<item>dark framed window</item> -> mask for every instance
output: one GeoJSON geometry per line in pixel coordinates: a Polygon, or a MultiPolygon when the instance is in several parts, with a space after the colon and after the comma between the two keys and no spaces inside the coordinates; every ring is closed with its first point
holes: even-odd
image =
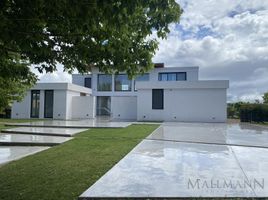
{"type": "Polygon", "coordinates": [[[40,102],[40,90],[32,90],[31,93],[31,118],[39,118],[40,102]]]}
{"type": "Polygon", "coordinates": [[[84,79],[84,86],[88,88],[91,88],[91,79],[92,78],[88,77],[84,79]]]}
{"type": "Polygon", "coordinates": [[[54,102],[53,104],[54,98],[54,91],[52,90],[45,90],[45,94],[44,107],[44,117],[47,118],[53,118],[53,108],[54,102]]]}
{"type": "Polygon", "coordinates": [[[131,86],[132,82],[129,78],[128,80],[128,76],[125,74],[118,74],[120,75],[115,75],[115,81],[114,79],[115,85],[115,91],[131,91],[131,86]]]}
{"type": "Polygon", "coordinates": [[[112,75],[102,74],[98,74],[98,83],[97,87],[98,91],[112,91],[112,75]]]}
{"type": "Polygon", "coordinates": [[[137,76],[135,80],[134,81],[134,91],[137,91],[136,86],[136,82],[141,81],[149,81],[149,75],[150,74],[146,73],[145,74],[137,76]]]}
{"type": "Polygon", "coordinates": [[[162,89],[152,89],[152,109],[164,109],[164,90],[162,89]]]}
{"type": "Polygon", "coordinates": [[[185,81],[187,80],[187,76],[186,72],[168,72],[166,73],[159,73],[158,76],[158,80],[161,81],[185,81]]]}

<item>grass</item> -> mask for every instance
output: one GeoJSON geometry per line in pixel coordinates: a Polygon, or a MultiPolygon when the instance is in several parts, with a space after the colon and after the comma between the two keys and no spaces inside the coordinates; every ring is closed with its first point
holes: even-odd
{"type": "Polygon", "coordinates": [[[261,125],[268,126],[268,122],[253,122],[254,124],[261,125]]]}
{"type": "Polygon", "coordinates": [[[132,125],[126,128],[118,129],[92,129],[79,134],[72,140],[60,145],[47,150],[0,167],[0,199],[3,200],[55,200],[73,200],[78,198],[78,196],[90,186],[129,152],[135,146],[144,138],[159,126],[150,124],[142,125],[132,125]]]}
{"type": "Polygon", "coordinates": [[[14,119],[0,118],[0,123],[12,123],[27,122],[36,121],[45,120],[43,119],[14,119]]]}

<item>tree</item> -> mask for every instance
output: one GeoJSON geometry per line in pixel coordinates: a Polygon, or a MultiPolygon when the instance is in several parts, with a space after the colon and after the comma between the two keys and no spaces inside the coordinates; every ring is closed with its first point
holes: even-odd
{"type": "Polygon", "coordinates": [[[263,98],[262,96],[263,100],[263,103],[268,104],[268,92],[264,93],[263,98]]]}
{"type": "Polygon", "coordinates": [[[182,11],[179,5],[173,0],[99,0],[86,0],[82,1],[66,0],[36,0],[32,1],[20,0],[0,0],[0,55],[1,72],[0,76],[2,81],[7,80],[12,83],[11,79],[18,80],[22,80],[24,86],[26,86],[27,78],[34,82],[35,78],[27,69],[30,64],[35,64],[40,72],[53,72],[56,68],[57,63],[63,64],[65,71],[72,72],[75,68],[81,73],[89,72],[92,66],[98,67],[102,71],[106,73],[117,73],[125,70],[130,77],[134,76],[139,73],[143,73],[153,67],[152,58],[158,46],[157,38],[165,38],[169,32],[169,23],[178,22],[182,11]],[[20,79],[21,72],[16,78],[12,76],[16,70],[24,72],[20,79]],[[9,76],[5,75],[6,71],[10,71],[9,76]],[[15,54],[18,59],[13,59],[15,54]],[[151,36],[156,34],[156,38],[151,36]]]}
{"type": "Polygon", "coordinates": [[[11,54],[9,55],[10,57],[4,60],[0,54],[0,95],[0,113],[4,109],[11,103],[16,100],[17,101],[23,100],[22,99],[26,90],[32,86],[36,81],[37,80],[37,76],[33,73],[32,73],[27,65],[27,63],[23,63],[19,58],[18,54],[14,53],[16,54],[11,54]]]}

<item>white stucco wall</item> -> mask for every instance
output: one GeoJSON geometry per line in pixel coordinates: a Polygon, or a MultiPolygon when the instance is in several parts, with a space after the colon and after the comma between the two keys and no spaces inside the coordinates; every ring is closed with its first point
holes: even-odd
{"type": "MultiPolygon", "coordinates": [[[[83,94],[89,95],[91,92],[91,90],[87,88],[67,83],[38,83],[31,89],[36,90],[40,90],[40,101],[39,118],[44,118],[44,91],[47,90],[53,90],[54,92],[53,109],[53,119],[72,119],[72,97],[76,96],[80,96],[80,93],[85,93],[83,94]]],[[[30,118],[31,106],[31,91],[30,89],[27,93],[27,94],[23,100],[24,101],[18,102],[14,102],[12,106],[12,110],[11,115],[12,118],[30,118]]]]}
{"type": "Polygon", "coordinates": [[[30,106],[31,92],[29,91],[27,91],[27,93],[23,100],[20,102],[14,102],[12,106],[11,114],[11,118],[17,119],[30,118],[30,114],[31,104],[30,106]]]}
{"type": "Polygon", "coordinates": [[[164,89],[164,110],[152,110],[152,90],[147,89],[138,91],[138,121],[170,121],[193,122],[226,122],[226,89],[222,88],[211,89],[205,88],[200,88],[196,89],[164,89]]]}
{"type": "Polygon", "coordinates": [[[137,119],[137,97],[116,96],[112,96],[111,99],[111,106],[112,118],[117,119],[137,119]]]}
{"type": "MultiPolygon", "coordinates": [[[[54,94],[53,107],[53,118],[56,119],[66,119],[66,94],[67,96],[66,90],[54,90],[54,94]]],[[[42,118],[45,116],[41,115],[40,114],[40,118],[42,118]]]]}
{"type": "Polygon", "coordinates": [[[73,96],[72,99],[72,118],[75,119],[85,119],[94,118],[95,116],[95,99],[97,99],[93,96],[73,96]]]}

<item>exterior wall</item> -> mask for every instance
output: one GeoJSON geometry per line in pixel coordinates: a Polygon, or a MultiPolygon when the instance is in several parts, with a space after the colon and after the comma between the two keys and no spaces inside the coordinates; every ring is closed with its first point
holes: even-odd
{"type": "MultiPolygon", "coordinates": [[[[137,96],[137,91],[134,91],[134,80],[132,80],[132,90],[130,91],[124,91],[122,92],[118,91],[114,91],[114,75],[112,75],[112,91],[107,91],[103,92],[97,90],[98,74],[102,74],[97,68],[93,68],[91,76],[92,80],[92,94],[95,96],[137,96]]],[[[158,81],[158,73],[163,72],[186,72],[187,74],[187,81],[197,81],[198,79],[198,72],[199,68],[197,67],[172,67],[168,68],[155,68],[147,73],[149,73],[149,81],[154,81],[152,82],[158,81]]],[[[74,76],[73,74],[73,83],[84,83],[84,78],[90,76],[88,75],[80,75],[80,76],[75,74],[74,76]]],[[[186,82],[184,81],[179,81],[182,82],[186,82]]]]}
{"type": "Polygon", "coordinates": [[[138,91],[138,121],[170,121],[193,122],[226,122],[227,115],[226,114],[226,89],[222,88],[213,89],[207,88],[200,88],[196,89],[164,89],[164,110],[152,110],[152,90],[148,89],[138,91]]]}
{"type": "Polygon", "coordinates": [[[111,106],[112,118],[117,119],[132,119],[136,120],[137,118],[137,97],[124,97],[115,96],[111,97],[111,106]]]}
{"type": "Polygon", "coordinates": [[[83,74],[85,75],[79,74],[72,74],[72,83],[78,85],[85,87],[84,86],[84,79],[92,76],[90,75],[92,74],[83,74]]]}
{"type": "Polygon", "coordinates": [[[27,91],[27,93],[23,100],[20,102],[14,102],[12,106],[11,114],[11,118],[18,119],[30,118],[31,106],[30,104],[31,100],[31,92],[29,91],[27,91]]]}
{"type": "MultiPolygon", "coordinates": [[[[54,92],[53,109],[53,119],[72,119],[72,98],[75,96],[80,96],[80,93],[84,93],[84,94],[88,95],[92,92],[91,91],[90,89],[71,84],[67,83],[38,83],[31,89],[36,90],[40,90],[40,101],[39,118],[44,118],[44,91],[47,90],[53,90],[54,92]]],[[[22,102],[14,102],[12,106],[12,109],[11,118],[30,118],[31,106],[31,90],[29,90],[26,95],[22,102]]]]}
{"type": "Polygon", "coordinates": [[[94,118],[95,116],[95,101],[96,97],[92,96],[73,96],[72,99],[72,118],[75,119],[83,119],[94,118]]]}
{"type": "MultiPolygon", "coordinates": [[[[53,119],[67,119],[66,108],[66,100],[67,95],[66,90],[54,90],[53,110],[53,119]]],[[[45,117],[43,115],[39,117],[41,118],[45,117]]]]}

